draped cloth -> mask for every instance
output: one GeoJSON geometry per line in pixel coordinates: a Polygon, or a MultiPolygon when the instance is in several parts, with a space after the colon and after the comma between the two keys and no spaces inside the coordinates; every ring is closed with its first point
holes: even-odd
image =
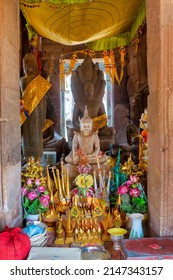
{"type": "Polygon", "coordinates": [[[26,20],[31,33],[31,27],[40,35],[53,41],[66,45],[73,45],[90,43],[90,47],[96,50],[103,49],[107,47],[116,47],[120,44],[126,45],[131,40],[131,36],[135,33],[144,20],[145,16],[145,0],[95,0],[91,1],[83,0],[68,0],[64,1],[60,0],[41,1],[25,0],[20,0],[20,7],[26,20]]]}
{"type": "MultiPolygon", "coordinates": [[[[23,93],[22,99],[24,106],[27,110],[28,111],[28,115],[30,115],[42,99],[44,97],[51,85],[48,81],[39,75],[31,81],[26,88],[23,93]]],[[[20,125],[22,125],[27,118],[26,114],[23,113],[25,112],[21,112],[20,117],[20,125]]]]}

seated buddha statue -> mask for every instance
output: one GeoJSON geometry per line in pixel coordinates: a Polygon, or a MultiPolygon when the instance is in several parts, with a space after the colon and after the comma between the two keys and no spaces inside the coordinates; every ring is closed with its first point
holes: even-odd
{"type": "Polygon", "coordinates": [[[74,131],[74,135],[72,143],[72,151],[65,157],[65,161],[68,163],[73,164],[78,164],[80,161],[80,157],[81,155],[85,157],[85,158],[89,164],[95,164],[97,163],[97,159],[98,157],[100,163],[105,163],[107,158],[105,154],[100,153],[100,141],[98,136],[98,132],[96,131],[93,132],[93,121],[88,115],[87,105],[86,107],[85,105],[84,115],[80,120],[80,131],[74,131]]]}

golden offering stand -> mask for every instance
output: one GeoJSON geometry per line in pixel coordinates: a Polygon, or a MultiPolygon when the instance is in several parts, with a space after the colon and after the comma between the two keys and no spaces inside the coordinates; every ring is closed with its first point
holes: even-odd
{"type": "Polygon", "coordinates": [[[110,171],[107,173],[98,169],[98,175],[94,169],[93,176],[93,181],[94,183],[93,190],[89,196],[70,190],[70,184],[68,171],[64,167],[63,162],[61,162],[61,170],[52,167],[52,169],[46,168],[48,187],[51,195],[50,210],[43,215],[43,221],[49,226],[52,222],[51,230],[54,230],[55,234],[54,244],[64,246],[74,244],[77,246],[86,246],[89,244],[94,244],[97,246],[103,244],[103,242],[111,240],[107,230],[112,227],[115,227],[115,222],[116,220],[113,214],[110,210],[109,199],[109,193],[111,173],[110,171]],[[50,172],[52,172],[52,176],[50,176],[50,172]]]}

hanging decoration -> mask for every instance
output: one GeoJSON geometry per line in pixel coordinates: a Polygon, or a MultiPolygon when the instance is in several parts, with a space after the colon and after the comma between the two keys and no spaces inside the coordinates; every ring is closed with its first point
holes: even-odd
{"type": "Polygon", "coordinates": [[[120,85],[121,82],[124,74],[125,59],[125,56],[126,52],[125,48],[122,48],[119,50],[120,54],[120,63],[121,65],[120,76],[118,84],[120,85]]]}
{"type": "Polygon", "coordinates": [[[110,65],[109,56],[109,52],[106,50],[104,50],[103,53],[103,58],[105,67],[105,71],[106,73],[110,73],[110,65]]]}
{"type": "MultiPolygon", "coordinates": [[[[87,50],[89,49],[76,51],[75,52],[71,54],[70,61],[68,68],[69,69],[65,69],[65,64],[64,55],[61,54],[60,63],[59,61],[60,78],[61,84],[62,86],[65,82],[65,75],[70,75],[75,68],[78,61],[77,60],[79,54],[83,54],[85,56],[89,55],[93,58],[95,57],[99,58],[103,58],[104,64],[104,66],[106,74],[110,75],[111,83],[114,84],[115,78],[117,82],[119,86],[120,85],[124,74],[125,58],[126,53],[126,49],[121,47],[118,51],[117,49],[116,52],[119,52],[120,56],[120,60],[116,62],[115,63],[115,50],[104,50],[104,51],[99,53],[99,52],[96,53],[92,50],[87,50]],[[120,75],[118,75],[117,67],[116,63],[120,64],[121,68],[120,71],[120,75]]],[[[65,55],[69,56],[69,53],[65,55]]]]}
{"type": "Polygon", "coordinates": [[[41,74],[42,62],[41,64],[42,48],[42,37],[36,33],[35,34],[33,33],[34,34],[32,38],[31,38],[29,42],[32,47],[32,51],[34,55],[35,56],[37,61],[39,74],[41,74]]]}
{"type": "Polygon", "coordinates": [[[70,75],[73,69],[74,69],[77,62],[77,52],[76,52],[71,56],[70,61],[69,69],[66,74],[69,75],[70,75]]]}
{"type": "Polygon", "coordinates": [[[125,48],[121,48],[119,49],[120,57],[120,66],[121,64],[120,76],[118,76],[117,67],[115,62],[115,58],[114,51],[112,50],[110,50],[110,52],[106,50],[103,51],[103,57],[105,66],[105,70],[110,76],[112,84],[114,84],[114,80],[115,78],[117,82],[119,86],[120,85],[124,74],[125,58],[126,51],[125,48]]]}
{"type": "Polygon", "coordinates": [[[60,79],[61,90],[62,92],[65,88],[65,62],[62,54],[61,57],[59,65],[60,79]]]}
{"type": "Polygon", "coordinates": [[[113,50],[110,50],[110,60],[111,64],[110,75],[112,84],[114,84],[114,77],[120,86],[119,76],[118,78],[117,68],[115,63],[114,52],[113,50]]]}

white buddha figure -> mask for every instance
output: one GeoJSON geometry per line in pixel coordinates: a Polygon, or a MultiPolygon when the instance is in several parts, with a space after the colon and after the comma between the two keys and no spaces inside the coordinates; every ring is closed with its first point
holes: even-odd
{"type": "Polygon", "coordinates": [[[74,132],[74,136],[72,144],[72,151],[66,156],[65,161],[68,163],[74,164],[78,164],[80,160],[80,154],[82,153],[85,157],[87,160],[89,164],[95,164],[97,163],[97,159],[98,157],[100,163],[106,162],[106,155],[100,153],[100,141],[98,135],[98,131],[94,132],[93,131],[93,121],[88,115],[87,105],[86,107],[85,105],[84,115],[80,120],[80,132],[74,132]]]}

